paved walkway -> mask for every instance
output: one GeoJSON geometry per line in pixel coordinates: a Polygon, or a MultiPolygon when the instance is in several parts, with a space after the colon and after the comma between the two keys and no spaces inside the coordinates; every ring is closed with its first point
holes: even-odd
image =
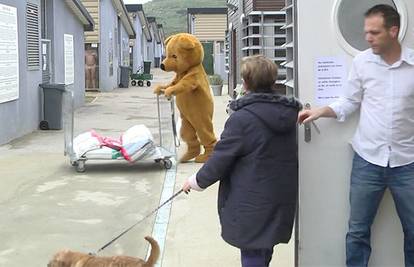
{"type": "MultiPolygon", "coordinates": [[[[201,165],[194,163],[180,164],[167,172],[154,162],[139,162],[132,165],[122,161],[103,161],[87,162],[85,173],[77,173],[63,154],[63,131],[37,131],[0,147],[0,240],[0,266],[16,267],[29,266],[45,266],[53,254],[62,247],[85,252],[94,252],[119,233],[153,210],[165,198],[180,189],[184,180],[199,169],[201,165]]],[[[182,194],[156,216],[152,216],[105,250],[102,255],[122,254],[141,257],[145,257],[148,245],[142,237],[153,234],[164,249],[163,257],[157,266],[172,267],[223,267],[240,266],[238,250],[226,244],[220,237],[220,229],[216,208],[217,184],[201,193],[193,192],[189,195],[182,194]]],[[[158,123],[156,109],[156,99],[152,93],[152,88],[142,87],[118,88],[112,92],[87,94],[91,101],[75,112],[75,134],[84,132],[92,128],[105,136],[117,137],[134,124],[146,124],[158,141],[158,123]]],[[[276,247],[272,266],[293,267],[293,250],[291,244],[276,247]]],[[[227,116],[225,112],[228,96],[216,96],[214,121],[216,134],[220,134],[227,116]]],[[[169,104],[162,102],[162,121],[165,134],[163,146],[170,148],[174,145],[170,130],[169,104]]],[[[153,69],[154,85],[172,80],[172,75],[153,69]]],[[[179,156],[185,149],[184,143],[178,150],[179,156]]]]}
{"type": "MultiPolygon", "coordinates": [[[[171,216],[167,232],[165,252],[162,264],[163,267],[177,267],[181,266],[192,267],[225,267],[240,266],[240,255],[239,250],[225,243],[221,238],[219,220],[217,212],[217,197],[218,183],[201,192],[192,191],[189,195],[180,196],[172,205],[171,216]]],[[[294,260],[293,239],[289,244],[276,246],[273,261],[270,266],[273,267],[294,267],[294,260]]],[[[225,110],[229,98],[228,95],[214,97],[215,104],[214,123],[215,132],[218,137],[221,133],[225,122],[228,117],[225,110]]],[[[177,169],[176,190],[179,190],[185,180],[199,169],[203,165],[195,163],[186,163],[184,164],[179,164],[177,169]]],[[[179,156],[185,152],[185,145],[182,145],[178,152],[179,156]]]]}

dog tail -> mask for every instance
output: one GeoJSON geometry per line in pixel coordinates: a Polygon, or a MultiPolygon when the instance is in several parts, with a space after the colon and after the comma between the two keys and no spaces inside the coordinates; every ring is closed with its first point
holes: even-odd
{"type": "Polygon", "coordinates": [[[146,236],[145,238],[151,245],[151,252],[146,262],[145,266],[151,267],[154,266],[158,259],[160,255],[160,248],[156,240],[149,236],[146,236]]]}

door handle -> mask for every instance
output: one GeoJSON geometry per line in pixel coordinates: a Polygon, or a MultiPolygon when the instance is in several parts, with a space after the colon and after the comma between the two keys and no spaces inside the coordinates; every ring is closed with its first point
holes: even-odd
{"type": "MultiPolygon", "coordinates": [[[[311,124],[313,125],[317,133],[320,134],[320,132],[319,128],[313,120],[312,122],[310,122],[304,123],[304,140],[307,144],[308,143],[310,142],[312,138],[311,129],[311,124]]],[[[310,110],[311,108],[311,107],[310,103],[306,103],[304,107],[305,110],[310,110]]]]}

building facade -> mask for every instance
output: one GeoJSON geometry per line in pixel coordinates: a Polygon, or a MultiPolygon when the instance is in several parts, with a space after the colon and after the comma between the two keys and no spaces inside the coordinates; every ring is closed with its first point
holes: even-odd
{"type": "Polygon", "coordinates": [[[83,51],[84,32],[93,29],[94,25],[93,19],[79,0],[0,0],[0,21],[3,36],[8,36],[1,39],[0,76],[0,145],[36,130],[42,117],[43,108],[41,99],[42,95],[40,84],[45,83],[65,83],[68,89],[74,91],[76,107],[82,105],[84,97],[84,58],[83,51]]]}
{"type": "Polygon", "coordinates": [[[136,39],[130,41],[130,66],[132,67],[132,71],[135,73],[142,70],[144,60],[148,60],[146,55],[147,51],[147,42],[151,42],[152,38],[151,33],[149,29],[149,25],[144,12],[143,8],[141,4],[135,4],[133,5],[126,5],[127,10],[133,24],[134,29],[136,33],[136,39]]]}
{"type": "Polygon", "coordinates": [[[224,47],[225,35],[227,27],[227,8],[187,8],[187,24],[188,32],[194,35],[202,42],[204,49],[204,68],[208,74],[218,74],[225,80],[227,80],[227,75],[225,69],[225,58],[224,47]]]}
{"type": "Polygon", "coordinates": [[[125,6],[122,0],[82,0],[86,7],[98,21],[96,30],[92,33],[86,36],[85,43],[85,63],[86,77],[85,81],[87,89],[97,89],[101,91],[110,91],[118,87],[120,83],[120,66],[129,66],[129,41],[136,38],[136,33],[125,6]]]}
{"type": "Polygon", "coordinates": [[[150,25],[151,31],[153,35],[154,38],[152,43],[153,47],[153,53],[152,66],[156,68],[159,68],[161,59],[163,53],[162,48],[162,41],[158,25],[155,17],[147,17],[150,25]]]}
{"type": "Polygon", "coordinates": [[[226,33],[225,52],[226,53],[225,60],[226,69],[229,79],[229,93],[232,94],[237,85],[241,83],[239,62],[243,56],[249,56],[257,54],[261,54],[273,60],[279,67],[279,75],[276,88],[282,92],[285,92],[286,72],[284,65],[286,61],[286,35],[284,26],[286,20],[284,8],[285,4],[285,0],[227,0],[228,14],[228,28],[226,33]]]}

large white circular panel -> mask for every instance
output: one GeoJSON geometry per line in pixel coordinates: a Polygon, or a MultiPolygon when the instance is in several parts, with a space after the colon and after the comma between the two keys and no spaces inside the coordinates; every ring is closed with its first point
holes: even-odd
{"type": "Polygon", "coordinates": [[[378,4],[387,4],[396,8],[400,15],[401,19],[401,23],[399,35],[399,40],[402,41],[405,35],[407,28],[407,10],[403,0],[336,0],[333,12],[333,18],[335,31],[338,41],[345,51],[354,56],[365,49],[369,48],[369,46],[365,39],[364,30],[364,13],[370,8],[378,4]]]}

